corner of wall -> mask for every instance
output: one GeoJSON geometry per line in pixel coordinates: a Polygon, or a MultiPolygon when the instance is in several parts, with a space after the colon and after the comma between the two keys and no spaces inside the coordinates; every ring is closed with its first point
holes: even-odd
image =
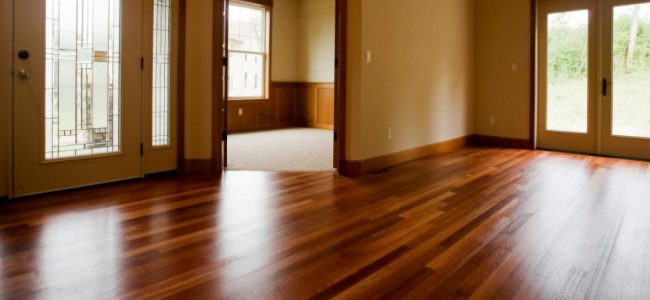
{"type": "Polygon", "coordinates": [[[530,35],[531,11],[531,1],[513,0],[475,0],[474,48],[475,70],[473,132],[479,135],[517,139],[529,139],[530,129],[530,97],[531,71],[534,67],[531,63],[530,35]],[[491,124],[492,116],[495,122],[491,124]]]}

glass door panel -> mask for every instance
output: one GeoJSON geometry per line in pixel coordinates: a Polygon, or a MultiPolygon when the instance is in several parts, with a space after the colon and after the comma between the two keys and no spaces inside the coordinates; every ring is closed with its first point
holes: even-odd
{"type": "Polygon", "coordinates": [[[176,129],[177,117],[177,95],[178,91],[176,87],[178,66],[178,43],[177,38],[179,1],[173,0],[144,0],[143,34],[144,40],[143,48],[144,56],[144,80],[145,84],[144,93],[145,121],[145,129],[143,150],[144,154],[144,174],[151,174],[173,170],[177,168],[178,154],[176,129]]]}
{"type": "Polygon", "coordinates": [[[607,30],[603,30],[602,81],[607,83],[603,88],[601,99],[602,113],[601,154],[613,156],[646,159],[650,159],[650,94],[648,90],[650,83],[650,2],[646,1],[622,0],[603,0],[603,8],[602,27],[607,30]]]}
{"type": "Polygon", "coordinates": [[[597,75],[597,28],[593,17],[597,15],[597,6],[593,0],[540,0],[538,10],[538,89],[537,148],[588,153],[596,153],[596,87],[595,83],[597,75]]]}
{"type": "Polygon", "coordinates": [[[650,84],[650,3],[628,5],[620,6],[613,8],[613,53],[612,57],[613,67],[612,82],[616,84],[612,88],[612,135],[619,136],[646,138],[650,138],[650,92],[648,88],[650,84]]]}
{"type": "Polygon", "coordinates": [[[548,54],[547,63],[547,124],[546,130],[557,131],[587,133],[588,119],[588,48],[589,41],[588,34],[589,14],[588,10],[580,10],[576,11],[553,13],[548,15],[547,32],[548,32],[547,43],[548,54]]]}
{"type": "Polygon", "coordinates": [[[121,5],[119,0],[93,1],[61,0],[46,0],[45,57],[45,146],[44,156],[46,160],[120,152],[120,110],[121,106],[120,89],[120,33],[121,5]]]}
{"type": "Polygon", "coordinates": [[[154,147],[163,147],[171,145],[170,125],[171,121],[171,23],[172,19],[171,14],[171,0],[154,0],[153,5],[153,29],[152,66],[152,70],[151,74],[152,78],[152,116],[151,145],[154,147]]]}

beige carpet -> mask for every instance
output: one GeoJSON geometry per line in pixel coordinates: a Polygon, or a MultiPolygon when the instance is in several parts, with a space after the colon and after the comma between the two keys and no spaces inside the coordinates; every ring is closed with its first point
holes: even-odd
{"type": "Polygon", "coordinates": [[[333,131],[308,128],[289,128],[248,133],[229,134],[228,139],[228,170],[290,171],[333,171],[333,131]]]}

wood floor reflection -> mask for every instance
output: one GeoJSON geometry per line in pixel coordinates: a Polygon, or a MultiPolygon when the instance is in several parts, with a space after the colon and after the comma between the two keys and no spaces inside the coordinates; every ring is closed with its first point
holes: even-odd
{"type": "Polygon", "coordinates": [[[109,185],[0,203],[0,298],[92,299],[96,298],[275,299],[333,298],[522,299],[614,298],[649,299],[650,291],[650,164],[644,162],[537,151],[482,148],[466,148],[442,155],[419,160],[380,173],[357,178],[346,178],[327,173],[228,172],[220,179],[205,176],[187,177],[171,176],[109,185]]]}

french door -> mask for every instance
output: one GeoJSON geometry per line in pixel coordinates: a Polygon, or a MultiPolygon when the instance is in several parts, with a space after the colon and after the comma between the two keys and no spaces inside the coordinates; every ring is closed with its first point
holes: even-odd
{"type": "Polygon", "coordinates": [[[602,22],[605,31],[603,35],[603,55],[602,67],[603,88],[602,107],[602,138],[601,153],[607,155],[646,159],[650,159],[650,1],[609,0],[604,3],[602,22]]]}
{"type": "Polygon", "coordinates": [[[124,0],[20,0],[14,2],[14,167],[14,196],[21,196],[139,177],[147,173],[175,168],[175,143],[172,139],[173,109],[170,90],[171,78],[170,56],[171,40],[161,34],[172,19],[159,14],[171,11],[169,0],[128,1],[124,0]],[[157,17],[146,16],[157,12],[157,17]],[[145,152],[149,159],[143,159],[145,152]]]}
{"type": "Polygon", "coordinates": [[[539,48],[538,79],[538,147],[550,149],[645,159],[650,159],[650,93],[646,92],[650,80],[650,2],[635,0],[545,0],[540,2],[538,9],[539,48]]]}

